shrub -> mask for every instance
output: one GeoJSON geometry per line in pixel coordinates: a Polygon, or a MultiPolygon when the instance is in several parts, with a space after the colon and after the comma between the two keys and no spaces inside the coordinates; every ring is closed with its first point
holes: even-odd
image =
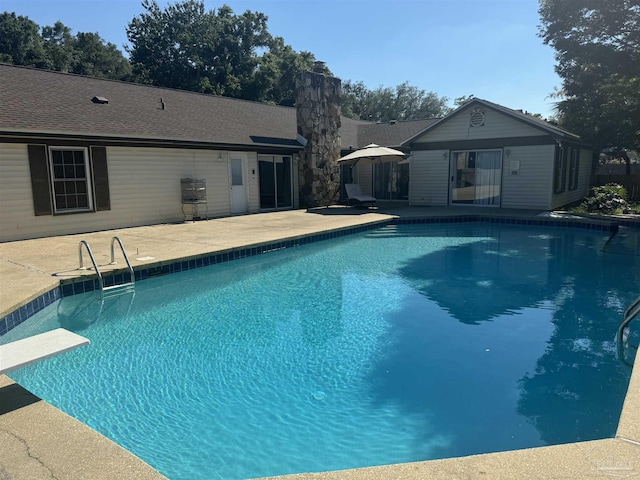
{"type": "Polygon", "coordinates": [[[618,184],[613,183],[602,186],[592,187],[589,194],[582,202],[581,207],[587,212],[605,213],[608,214],[618,213],[629,208],[627,201],[627,193],[625,188],[618,184]]]}

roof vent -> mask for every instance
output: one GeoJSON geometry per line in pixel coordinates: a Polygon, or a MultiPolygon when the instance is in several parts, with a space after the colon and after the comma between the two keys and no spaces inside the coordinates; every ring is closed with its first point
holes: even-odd
{"type": "Polygon", "coordinates": [[[393,119],[389,121],[390,126],[391,125],[395,125],[397,122],[397,120],[393,119]]]}
{"type": "Polygon", "coordinates": [[[483,111],[479,108],[476,108],[471,111],[470,118],[470,126],[473,127],[479,127],[484,125],[485,121],[485,115],[483,111]]]}
{"type": "Polygon", "coordinates": [[[99,104],[108,104],[109,102],[109,100],[105,97],[98,96],[94,96],[91,101],[94,103],[99,104]]]}

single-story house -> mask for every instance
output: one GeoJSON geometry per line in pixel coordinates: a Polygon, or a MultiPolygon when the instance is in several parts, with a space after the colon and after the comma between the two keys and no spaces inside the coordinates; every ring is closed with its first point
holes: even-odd
{"type": "MultiPolygon", "coordinates": [[[[209,95],[0,64],[0,241],[5,241],[178,221],[193,217],[207,218],[300,207],[301,164],[317,135],[301,136],[297,109],[209,95]]],[[[409,162],[371,165],[341,166],[342,183],[359,182],[364,193],[383,199],[398,200],[414,205],[474,205],[508,208],[552,209],[580,199],[587,193],[591,168],[591,150],[577,136],[529,115],[476,98],[443,118],[387,123],[373,123],[340,117],[336,125],[341,154],[372,143],[400,148],[408,154],[409,162]]]]}
{"type": "Polygon", "coordinates": [[[354,179],[361,184],[363,193],[384,199],[404,198],[412,205],[470,205],[512,208],[551,210],[581,200],[588,192],[592,166],[592,149],[576,135],[531,115],[479,99],[474,99],[442,118],[413,122],[399,122],[395,125],[376,124],[359,126],[358,138],[361,142],[375,141],[408,152],[410,161],[405,165],[394,163],[360,167],[354,179]],[[393,134],[400,131],[397,127],[411,127],[421,121],[421,128],[415,133],[402,132],[407,136],[393,134]]]}
{"type": "Polygon", "coordinates": [[[499,207],[551,210],[579,200],[588,193],[592,164],[592,149],[577,136],[540,119],[484,100],[474,99],[405,141],[402,145],[411,151],[410,190],[409,202],[414,205],[479,205],[499,207]]]}

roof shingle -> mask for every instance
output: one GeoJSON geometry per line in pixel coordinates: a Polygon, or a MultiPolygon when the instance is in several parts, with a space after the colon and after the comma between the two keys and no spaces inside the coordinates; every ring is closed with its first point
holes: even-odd
{"type": "Polygon", "coordinates": [[[257,145],[251,137],[281,139],[286,144],[296,140],[296,109],[222,97],[123,82],[98,79],[69,74],[5,65],[0,66],[0,131],[22,133],[46,133],[109,137],[128,139],[145,139],[244,145],[257,145]],[[105,97],[110,103],[93,103],[93,97],[105,97]]]}
{"type": "MultiPolygon", "coordinates": [[[[296,108],[270,105],[251,101],[76,75],[4,64],[0,64],[0,134],[55,134],[79,137],[98,137],[114,139],[202,143],[214,145],[234,146],[297,147],[296,108]],[[103,98],[107,101],[94,102],[94,98],[103,98]]],[[[465,105],[443,119],[428,119],[382,123],[375,123],[343,117],[340,132],[342,149],[357,149],[371,143],[390,147],[408,146],[412,139],[469,106],[465,105]]],[[[549,132],[576,137],[559,127],[514,110],[480,99],[475,99],[470,103],[480,103],[549,132]]]]}

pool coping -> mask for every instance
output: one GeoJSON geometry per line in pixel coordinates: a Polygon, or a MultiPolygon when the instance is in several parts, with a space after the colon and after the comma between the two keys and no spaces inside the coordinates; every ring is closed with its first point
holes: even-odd
{"type": "MultiPolygon", "coordinates": [[[[289,477],[302,478],[364,478],[399,477],[401,472],[409,472],[407,478],[450,478],[453,473],[464,473],[465,478],[515,478],[506,474],[513,471],[513,462],[529,468],[533,460],[537,474],[530,478],[579,478],[575,476],[560,476],[565,469],[558,466],[573,462],[580,470],[580,475],[601,475],[606,479],[613,470],[604,468],[626,468],[629,462],[622,464],[630,447],[640,459],[640,369],[633,369],[631,378],[615,438],[585,442],[455,458],[331,472],[297,474],[289,477]],[[584,449],[574,447],[585,446],[591,454],[585,454],[584,449]],[[482,464],[484,469],[473,470],[477,464],[482,464]],[[619,451],[620,455],[610,458],[613,453],[619,451]],[[601,461],[609,461],[609,465],[604,465],[601,461]],[[491,471],[493,476],[486,476],[491,471]]],[[[640,222],[635,220],[580,218],[534,218],[528,217],[483,214],[457,214],[434,217],[396,217],[373,220],[360,225],[328,229],[319,233],[284,236],[280,241],[264,242],[217,250],[206,255],[195,255],[147,264],[136,271],[136,279],[142,280],[156,276],[205,266],[214,264],[329,239],[373,229],[385,225],[396,224],[484,222],[520,225],[574,227],[607,231],[614,231],[620,225],[640,228],[640,222]],[[148,275],[141,273],[146,268],[148,275]]],[[[58,285],[44,292],[34,292],[31,299],[25,301],[2,319],[8,329],[10,314],[13,327],[63,296],[97,289],[97,279],[89,271],[77,276],[57,279],[58,285]]],[[[640,462],[634,461],[631,466],[633,474],[640,474],[640,462]]],[[[117,268],[108,273],[115,279],[124,272],[117,268]]],[[[522,470],[517,478],[529,478],[522,470]]]]}

